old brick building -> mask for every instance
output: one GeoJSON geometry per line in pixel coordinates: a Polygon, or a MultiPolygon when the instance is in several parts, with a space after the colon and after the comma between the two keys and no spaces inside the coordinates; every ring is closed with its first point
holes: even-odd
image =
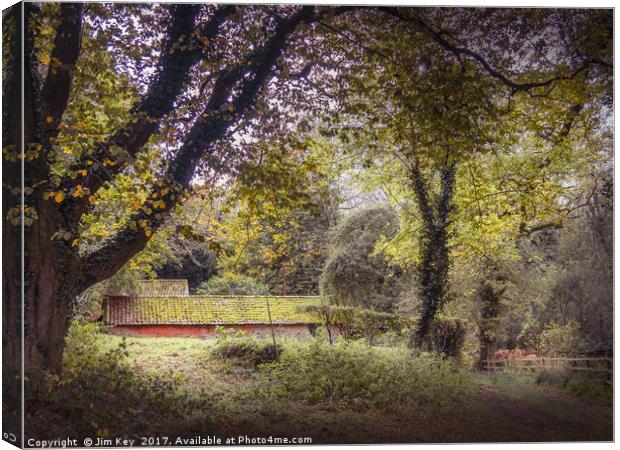
{"type": "Polygon", "coordinates": [[[137,294],[125,295],[107,294],[104,315],[107,333],[130,336],[157,337],[190,337],[203,338],[216,334],[216,327],[222,327],[226,330],[237,331],[264,337],[271,336],[272,328],[276,335],[285,335],[302,339],[309,338],[318,325],[320,319],[304,311],[305,306],[319,303],[319,297],[261,296],[206,296],[188,295],[186,280],[148,280],[141,284],[137,294]]]}

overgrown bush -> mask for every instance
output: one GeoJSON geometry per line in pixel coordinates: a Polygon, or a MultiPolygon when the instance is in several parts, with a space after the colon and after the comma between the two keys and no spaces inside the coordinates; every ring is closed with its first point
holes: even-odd
{"type": "Polygon", "coordinates": [[[320,317],[323,323],[329,332],[330,342],[333,342],[333,338],[337,333],[341,333],[344,338],[350,340],[355,340],[363,338],[371,345],[376,342],[376,338],[387,333],[391,333],[397,336],[404,335],[411,326],[412,322],[408,317],[398,314],[374,311],[369,309],[324,304],[320,305],[308,305],[305,310],[320,317]]]}
{"type": "Polygon", "coordinates": [[[282,356],[279,362],[263,366],[262,394],[282,398],[290,397],[312,403],[326,403],[333,406],[361,408],[380,408],[397,410],[403,408],[434,408],[465,401],[472,392],[473,384],[469,374],[459,370],[449,361],[438,355],[413,352],[404,348],[392,349],[371,347],[362,341],[352,342],[341,341],[332,346],[322,340],[313,340],[310,344],[290,347],[282,356]]]}
{"type": "Polygon", "coordinates": [[[128,436],[157,435],[163,429],[176,433],[190,432],[195,423],[206,420],[205,416],[210,407],[209,399],[195,399],[180,390],[179,380],[172,374],[146,374],[135,369],[128,359],[124,344],[107,349],[95,324],[73,324],[66,339],[63,374],[54,376],[42,376],[30,378],[26,388],[26,420],[31,434],[39,438],[56,437],[67,433],[67,424],[71,424],[72,436],[79,437],[106,436],[110,434],[128,436]]]}
{"type": "Polygon", "coordinates": [[[200,284],[196,291],[197,295],[264,295],[268,294],[268,287],[252,278],[245,275],[228,272],[222,275],[212,277],[206,282],[200,284]]]}
{"type": "Polygon", "coordinates": [[[255,368],[262,364],[269,363],[277,361],[284,349],[282,345],[276,343],[276,346],[271,342],[248,337],[239,337],[241,338],[224,339],[220,341],[212,351],[212,355],[224,359],[231,360],[244,367],[251,368],[255,368]]]}

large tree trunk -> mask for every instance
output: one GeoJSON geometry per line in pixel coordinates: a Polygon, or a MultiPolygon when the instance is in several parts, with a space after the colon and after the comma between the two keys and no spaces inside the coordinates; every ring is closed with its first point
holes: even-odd
{"type": "Polygon", "coordinates": [[[39,219],[24,229],[23,253],[24,261],[23,286],[22,281],[22,228],[4,220],[3,245],[3,429],[7,433],[4,438],[19,445],[21,437],[22,397],[32,391],[34,385],[49,373],[60,373],[61,369],[65,335],[68,328],[76,285],[77,259],[72,256],[66,245],[51,239],[55,225],[45,208],[39,207],[39,219]]]}
{"type": "Polygon", "coordinates": [[[21,345],[22,301],[23,303],[23,347],[24,369],[27,374],[40,372],[59,373],[61,366],[64,337],[68,328],[74,298],[79,293],[78,282],[79,269],[77,256],[67,241],[52,238],[58,229],[58,212],[41,201],[37,207],[38,217],[31,225],[24,227],[24,282],[22,299],[20,268],[21,241],[20,228],[4,221],[5,232],[3,251],[3,261],[16,261],[18,264],[5,264],[3,283],[4,306],[3,315],[3,326],[6,331],[3,342],[4,362],[13,367],[21,354],[21,345]]]}
{"type": "Polygon", "coordinates": [[[415,159],[411,172],[411,177],[417,202],[422,216],[422,258],[417,270],[418,288],[422,303],[422,308],[417,328],[413,340],[414,346],[432,349],[432,340],[428,334],[432,331],[437,313],[446,301],[449,267],[448,228],[452,205],[456,168],[455,163],[446,161],[441,170],[440,191],[435,200],[431,196],[431,192],[419,167],[419,161],[415,159]]]}
{"type": "MultiPolygon", "coordinates": [[[[15,437],[15,445],[21,445],[21,420],[22,414],[21,403],[21,329],[21,273],[20,228],[9,225],[4,219],[2,248],[3,252],[2,262],[3,279],[2,296],[3,341],[2,364],[3,386],[2,423],[3,431],[9,440],[9,436],[15,437]]],[[[3,189],[3,217],[7,217],[9,203],[3,189]]]]}

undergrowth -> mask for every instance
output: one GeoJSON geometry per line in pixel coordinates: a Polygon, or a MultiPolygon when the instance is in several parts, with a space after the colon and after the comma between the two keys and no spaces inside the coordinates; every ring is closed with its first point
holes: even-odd
{"type": "Polygon", "coordinates": [[[536,380],[537,384],[544,384],[556,386],[570,393],[571,394],[589,401],[606,404],[611,404],[613,397],[613,389],[602,379],[584,374],[573,374],[566,372],[559,372],[545,371],[538,374],[536,380]]]}
{"type": "Polygon", "coordinates": [[[351,407],[356,409],[375,408],[398,410],[404,408],[435,408],[463,402],[473,394],[475,384],[470,374],[458,369],[451,361],[433,354],[413,352],[404,348],[391,348],[372,347],[361,341],[348,342],[344,341],[331,345],[323,341],[315,340],[307,344],[287,347],[279,361],[260,366],[262,376],[252,392],[254,396],[283,400],[298,400],[313,404],[326,404],[336,407],[351,407]]]}
{"type": "Polygon", "coordinates": [[[246,368],[256,369],[259,365],[277,361],[279,357],[284,351],[284,347],[280,344],[275,345],[270,341],[257,339],[250,337],[240,337],[231,339],[229,338],[220,340],[216,345],[211,354],[218,358],[231,361],[246,368]]]}
{"type": "Polygon", "coordinates": [[[77,437],[108,436],[112,431],[115,436],[158,435],[163,430],[192,431],[198,422],[205,424],[206,415],[210,408],[210,399],[191,397],[180,390],[180,381],[171,376],[166,378],[137,370],[130,362],[124,342],[111,349],[103,345],[103,337],[94,324],[73,324],[66,339],[62,375],[31,376],[26,387],[27,423],[30,433],[38,438],[46,438],[67,434],[67,426],[71,427],[71,435],[77,437]]]}

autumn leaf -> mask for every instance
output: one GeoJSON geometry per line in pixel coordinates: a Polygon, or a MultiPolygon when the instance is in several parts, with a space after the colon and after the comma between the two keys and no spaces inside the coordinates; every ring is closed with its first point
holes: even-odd
{"type": "Polygon", "coordinates": [[[54,196],[54,201],[55,199],[56,203],[60,203],[64,200],[65,196],[65,193],[63,192],[59,192],[54,196]]]}

